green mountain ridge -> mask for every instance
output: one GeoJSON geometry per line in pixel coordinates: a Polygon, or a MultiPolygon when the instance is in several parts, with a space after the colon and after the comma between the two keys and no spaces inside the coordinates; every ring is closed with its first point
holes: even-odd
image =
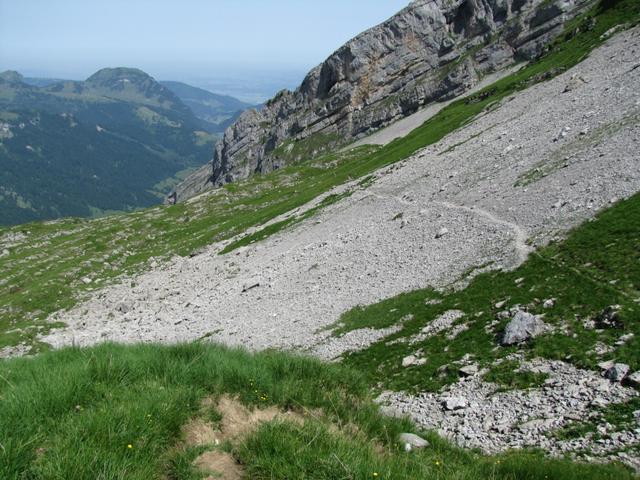
{"type": "Polygon", "coordinates": [[[19,73],[9,71],[0,75],[0,193],[0,224],[12,224],[64,216],[90,216],[103,211],[128,210],[154,205],[160,202],[172,182],[167,180],[182,171],[196,167],[209,160],[213,138],[209,132],[210,125],[200,119],[171,91],[140,70],[126,68],[102,69],[84,81],[62,81],[41,88],[27,84],[19,73]],[[158,191],[154,186],[162,182],[164,188],[158,191]]]}

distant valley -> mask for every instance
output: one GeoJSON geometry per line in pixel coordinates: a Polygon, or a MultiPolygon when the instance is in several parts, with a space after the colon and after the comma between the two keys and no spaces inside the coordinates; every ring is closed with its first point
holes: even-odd
{"type": "Polygon", "coordinates": [[[77,81],[23,77],[17,72],[7,71],[0,75],[0,226],[70,216],[96,216],[115,211],[128,211],[160,203],[168,191],[191,171],[211,159],[213,144],[228,125],[249,105],[234,98],[215,94],[178,82],[159,82],[138,69],[117,68],[100,70],[85,81],[77,81]]]}
{"type": "Polygon", "coordinates": [[[160,83],[171,91],[200,119],[210,124],[210,131],[221,133],[238,118],[241,112],[254,106],[227,95],[219,95],[200,88],[194,87],[185,83],[173,81],[161,81],[160,83]]]}

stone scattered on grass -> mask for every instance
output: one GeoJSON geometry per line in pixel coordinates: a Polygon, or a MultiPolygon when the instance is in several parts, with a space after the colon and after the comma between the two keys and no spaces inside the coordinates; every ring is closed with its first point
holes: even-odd
{"type": "Polygon", "coordinates": [[[612,305],[606,307],[601,313],[597,315],[595,319],[594,318],[596,328],[601,329],[620,329],[624,327],[623,323],[620,318],[619,312],[620,306],[618,305],[612,305]]]}
{"type": "Polygon", "coordinates": [[[598,363],[598,367],[602,370],[604,371],[608,370],[613,366],[615,362],[608,360],[609,361],[605,361],[598,363]]]}
{"type": "Polygon", "coordinates": [[[411,433],[403,433],[399,435],[399,441],[404,445],[405,451],[411,451],[413,448],[418,449],[425,448],[429,446],[429,442],[421,437],[415,434],[411,433]]]}
{"type": "Polygon", "coordinates": [[[426,363],[426,359],[422,358],[419,358],[415,355],[410,355],[408,356],[403,358],[402,363],[402,367],[417,366],[424,365],[426,363]]]}
{"type": "Polygon", "coordinates": [[[622,335],[615,343],[616,346],[621,346],[625,344],[630,340],[634,338],[635,335],[632,333],[627,333],[629,334],[622,335]]]}
{"type": "Polygon", "coordinates": [[[479,370],[479,368],[477,364],[472,364],[463,367],[459,369],[460,376],[467,377],[473,376],[477,374],[479,370]]]}
{"type": "Polygon", "coordinates": [[[516,312],[512,319],[507,326],[501,340],[501,345],[506,346],[522,343],[539,335],[545,331],[545,324],[540,317],[520,310],[521,311],[516,312]]]}

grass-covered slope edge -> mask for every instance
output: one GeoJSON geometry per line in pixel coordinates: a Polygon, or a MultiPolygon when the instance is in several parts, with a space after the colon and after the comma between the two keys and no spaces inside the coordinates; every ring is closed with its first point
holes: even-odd
{"type": "Polygon", "coordinates": [[[285,353],[267,352],[252,354],[217,346],[197,343],[170,347],[151,345],[127,347],[108,344],[88,349],[67,349],[46,353],[30,359],[16,359],[0,362],[0,477],[7,480],[64,478],[147,479],[153,478],[192,479],[205,477],[191,461],[206,450],[229,452],[247,478],[364,479],[546,479],[632,479],[632,473],[620,466],[587,465],[549,459],[533,452],[514,452],[492,457],[457,449],[433,434],[421,432],[432,444],[425,450],[406,452],[396,439],[399,433],[414,429],[407,421],[382,417],[372,402],[364,378],[347,368],[285,353]],[[314,412],[303,422],[276,421],[263,424],[243,439],[218,445],[185,446],[184,425],[195,416],[202,415],[215,427],[221,416],[210,403],[201,403],[204,398],[218,398],[224,394],[238,397],[245,405],[262,408],[269,405],[298,412],[314,412]]]}

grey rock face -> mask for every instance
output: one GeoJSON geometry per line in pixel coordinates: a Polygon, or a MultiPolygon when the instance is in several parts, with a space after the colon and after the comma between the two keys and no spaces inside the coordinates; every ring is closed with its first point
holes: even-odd
{"type": "Polygon", "coordinates": [[[293,162],[310,158],[364,136],[435,101],[451,99],[472,88],[482,76],[505,67],[516,59],[529,59],[538,55],[546,44],[562,31],[562,24],[590,4],[592,0],[416,0],[389,20],[359,35],[334,52],[325,62],[310,71],[297,91],[282,90],[259,111],[246,111],[227,130],[216,146],[212,163],[203,167],[178,187],[171,201],[181,201],[207,189],[247,177],[256,172],[268,172],[293,162]]]}
{"type": "Polygon", "coordinates": [[[615,382],[621,382],[628,374],[630,369],[628,365],[620,363],[616,363],[610,368],[605,372],[605,378],[606,378],[615,382]]]}
{"type": "Polygon", "coordinates": [[[545,331],[545,325],[540,317],[519,310],[514,316],[507,326],[501,341],[501,345],[506,346],[512,345],[524,342],[539,335],[545,331]]]}
{"type": "Polygon", "coordinates": [[[177,185],[175,191],[170,194],[165,201],[165,204],[171,205],[183,200],[190,198],[211,188],[213,179],[212,162],[208,162],[207,164],[191,173],[187,178],[177,185]]]}

